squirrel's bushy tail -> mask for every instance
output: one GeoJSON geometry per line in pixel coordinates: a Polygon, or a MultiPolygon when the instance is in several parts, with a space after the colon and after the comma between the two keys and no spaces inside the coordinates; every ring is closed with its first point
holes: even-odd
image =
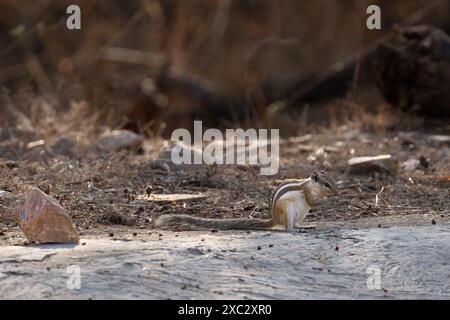
{"type": "Polygon", "coordinates": [[[155,222],[155,226],[161,228],[166,229],[189,230],[206,230],[210,229],[221,230],[257,230],[270,229],[273,224],[271,219],[267,220],[246,218],[224,219],[214,219],[195,217],[187,215],[171,214],[160,216],[155,222]]]}

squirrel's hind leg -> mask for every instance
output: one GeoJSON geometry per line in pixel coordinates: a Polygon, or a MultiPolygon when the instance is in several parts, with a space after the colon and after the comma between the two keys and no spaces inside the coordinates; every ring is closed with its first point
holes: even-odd
{"type": "Polygon", "coordinates": [[[295,230],[296,219],[296,215],[295,206],[291,204],[289,204],[286,208],[286,229],[287,231],[291,231],[295,230]]]}

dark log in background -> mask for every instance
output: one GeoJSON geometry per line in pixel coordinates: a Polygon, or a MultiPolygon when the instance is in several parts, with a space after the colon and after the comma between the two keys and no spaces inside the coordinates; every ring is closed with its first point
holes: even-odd
{"type": "Polygon", "coordinates": [[[450,39],[444,31],[427,26],[400,28],[390,40],[378,46],[373,63],[374,79],[386,99],[392,104],[408,110],[435,117],[450,116],[450,39]]]}

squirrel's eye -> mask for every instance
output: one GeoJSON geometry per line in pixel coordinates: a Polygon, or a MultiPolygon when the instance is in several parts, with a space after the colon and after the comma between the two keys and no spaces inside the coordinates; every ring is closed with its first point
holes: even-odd
{"type": "Polygon", "coordinates": [[[331,189],[331,186],[327,183],[325,183],[325,186],[330,189],[331,189]]]}

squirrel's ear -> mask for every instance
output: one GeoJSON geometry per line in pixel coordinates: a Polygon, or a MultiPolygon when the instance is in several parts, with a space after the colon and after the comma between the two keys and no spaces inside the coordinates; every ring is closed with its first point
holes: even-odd
{"type": "Polygon", "coordinates": [[[313,182],[317,182],[318,180],[318,174],[315,170],[311,175],[311,179],[313,182]]]}

